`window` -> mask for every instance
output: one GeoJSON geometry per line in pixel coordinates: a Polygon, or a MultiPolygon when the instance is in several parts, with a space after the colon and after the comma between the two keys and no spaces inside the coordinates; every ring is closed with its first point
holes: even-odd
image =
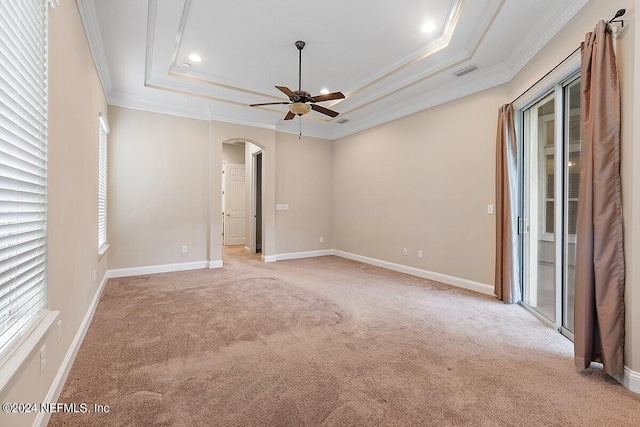
{"type": "Polygon", "coordinates": [[[0,1],[0,357],[4,356],[32,326],[46,307],[47,255],[47,115],[47,36],[48,2],[44,0],[0,1]]]}
{"type": "Polygon", "coordinates": [[[107,242],[107,136],[109,129],[107,122],[103,114],[100,112],[99,119],[100,124],[99,129],[99,157],[98,180],[98,244],[99,254],[103,254],[108,247],[107,242]]]}

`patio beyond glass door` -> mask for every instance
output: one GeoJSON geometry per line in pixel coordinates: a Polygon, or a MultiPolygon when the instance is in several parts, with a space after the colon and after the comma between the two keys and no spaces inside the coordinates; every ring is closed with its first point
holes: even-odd
{"type": "Polygon", "coordinates": [[[580,79],[575,79],[564,85],[558,85],[553,92],[523,111],[523,163],[522,211],[520,227],[522,239],[523,302],[551,322],[568,337],[573,338],[574,318],[576,226],[580,161],[580,79]]]}

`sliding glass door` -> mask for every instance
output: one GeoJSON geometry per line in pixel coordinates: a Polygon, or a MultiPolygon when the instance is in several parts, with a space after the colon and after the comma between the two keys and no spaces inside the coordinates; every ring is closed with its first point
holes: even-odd
{"type": "Polygon", "coordinates": [[[522,208],[520,222],[520,230],[522,237],[523,302],[551,322],[567,336],[572,337],[574,320],[573,313],[575,282],[575,238],[580,156],[580,79],[573,79],[567,83],[556,86],[554,91],[523,110],[522,208]]]}

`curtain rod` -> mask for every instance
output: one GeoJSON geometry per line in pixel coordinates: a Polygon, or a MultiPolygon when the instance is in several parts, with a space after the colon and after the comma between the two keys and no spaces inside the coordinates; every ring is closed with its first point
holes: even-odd
{"type": "Polygon", "coordinates": [[[534,83],[530,86],[516,98],[511,102],[513,104],[539,83],[552,73],[572,56],[580,49],[580,46],[575,49],[561,61],[549,71],[534,83]]]}
{"type": "MultiPolygon", "coordinates": [[[[548,72],[534,83],[530,86],[516,98],[511,102],[512,104],[519,100],[523,96],[530,90],[552,73],[560,66],[579,50],[580,50],[580,46],[575,49],[561,61],[548,72]]],[[[626,9],[619,9],[616,13],[612,19],[608,21],[609,23],[620,22],[624,28],[624,20],[618,19],[626,13],[626,9]]]]}

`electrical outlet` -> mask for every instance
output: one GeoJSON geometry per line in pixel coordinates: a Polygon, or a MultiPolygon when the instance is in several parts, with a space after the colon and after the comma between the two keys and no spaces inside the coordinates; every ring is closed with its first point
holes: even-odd
{"type": "Polygon", "coordinates": [[[402,250],[404,256],[407,256],[408,255],[408,251],[407,248],[403,248],[403,252],[402,250]]]}
{"type": "Polygon", "coordinates": [[[59,343],[61,339],[62,329],[62,320],[60,319],[57,323],[57,342],[59,343]]]}
{"type": "Polygon", "coordinates": [[[423,257],[423,252],[422,250],[418,250],[417,257],[420,259],[424,258],[423,257]]]}
{"type": "Polygon", "coordinates": [[[320,243],[323,243],[324,242],[324,238],[322,237],[320,237],[319,240],[320,243]]]}
{"type": "Polygon", "coordinates": [[[184,254],[188,252],[188,250],[187,245],[182,245],[181,250],[182,253],[184,254]]]}
{"type": "Polygon", "coordinates": [[[40,350],[40,373],[41,375],[44,371],[45,363],[45,357],[46,345],[44,345],[40,350]]]}

